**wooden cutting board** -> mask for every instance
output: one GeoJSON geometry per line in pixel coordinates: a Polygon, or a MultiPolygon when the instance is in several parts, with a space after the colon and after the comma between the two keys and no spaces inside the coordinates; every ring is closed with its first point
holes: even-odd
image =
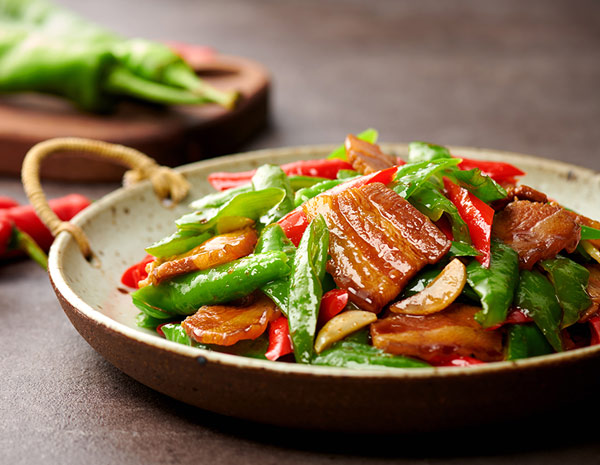
{"type": "MultiPolygon", "coordinates": [[[[269,73],[260,63],[241,57],[215,55],[208,58],[201,55],[195,61],[193,56],[185,58],[201,77],[216,87],[224,89],[238,88],[242,95],[236,109],[229,111],[215,105],[162,107],[131,101],[123,101],[111,115],[95,115],[79,111],[69,102],[53,96],[33,94],[7,95],[0,97],[0,175],[19,176],[23,157],[34,144],[53,137],[75,136],[103,140],[136,148],[156,159],[159,164],[175,166],[202,159],[233,152],[266,125],[270,82],[269,73]]],[[[99,160],[89,155],[71,152],[55,154],[43,163],[42,176],[46,179],[80,181],[113,181],[121,178],[125,168],[99,160]]]]}

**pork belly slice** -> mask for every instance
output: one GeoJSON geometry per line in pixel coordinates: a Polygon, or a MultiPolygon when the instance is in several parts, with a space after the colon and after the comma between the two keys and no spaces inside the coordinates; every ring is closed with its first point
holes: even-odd
{"type": "Polygon", "coordinates": [[[372,323],[370,329],[373,346],[392,354],[415,357],[428,361],[440,356],[464,356],[473,357],[486,362],[503,360],[502,335],[497,331],[486,331],[475,321],[474,316],[482,308],[454,303],[444,311],[425,316],[416,316],[399,314],[382,319],[372,323]]]}
{"type": "Polygon", "coordinates": [[[504,209],[508,204],[516,200],[528,200],[534,202],[546,203],[548,200],[546,194],[543,193],[527,185],[521,185],[517,186],[511,185],[505,188],[508,195],[503,199],[492,202],[491,206],[497,211],[504,209]]]}
{"type": "Polygon", "coordinates": [[[569,253],[574,251],[580,239],[580,227],[568,212],[556,204],[532,202],[524,200],[517,200],[509,204],[494,216],[492,236],[498,238],[516,251],[519,256],[520,268],[530,270],[538,261],[551,258],[564,249],[569,253]]]}
{"type": "Polygon", "coordinates": [[[245,229],[218,235],[211,238],[184,254],[162,263],[158,261],[153,262],[147,267],[148,277],[144,282],[140,283],[141,287],[151,283],[157,285],[166,280],[182,274],[214,267],[243,257],[252,253],[257,241],[257,234],[253,228],[245,228],[245,229]]]}
{"type": "Polygon", "coordinates": [[[368,174],[388,168],[396,165],[397,163],[394,157],[384,153],[380,150],[379,146],[362,140],[351,134],[346,137],[345,144],[346,153],[349,161],[355,170],[362,174],[368,174]]]}
{"type": "Polygon", "coordinates": [[[449,249],[451,244],[440,230],[426,217],[400,196],[379,182],[348,190],[332,195],[320,195],[305,204],[305,212],[310,219],[322,213],[330,232],[329,253],[331,257],[327,264],[327,269],[339,287],[348,290],[350,298],[359,308],[377,313],[388,303],[397,296],[407,282],[425,265],[437,262],[449,249]]]}

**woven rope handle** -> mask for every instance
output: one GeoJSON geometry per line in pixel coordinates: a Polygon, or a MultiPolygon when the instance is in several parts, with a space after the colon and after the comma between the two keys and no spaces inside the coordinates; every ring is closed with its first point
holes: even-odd
{"type": "Polygon", "coordinates": [[[83,255],[88,259],[93,255],[87,238],[81,228],[67,221],[61,221],[49,206],[40,181],[40,169],[42,161],[53,153],[60,151],[71,151],[88,152],[132,169],[124,174],[124,184],[129,185],[149,178],[156,194],[162,200],[169,198],[175,205],[183,200],[189,191],[190,185],[181,173],[176,172],[169,168],[159,165],[152,159],[137,150],[120,145],[95,140],[79,138],[55,138],[37,144],[29,150],[23,162],[22,169],[22,181],[26,194],[39,217],[55,237],[62,231],[67,231],[74,237],[83,255]]]}

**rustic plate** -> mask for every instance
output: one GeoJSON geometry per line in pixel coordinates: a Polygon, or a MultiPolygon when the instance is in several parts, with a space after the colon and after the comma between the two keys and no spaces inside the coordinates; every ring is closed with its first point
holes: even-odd
{"type": "MultiPolygon", "coordinates": [[[[173,231],[173,222],[186,208],[167,209],[155,198],[149,183],[143,183],[131,188],[118,190],[96,202],[73,220],[86,232],[98,259],[90,264],[82,257],[74,240],[67,234],[60,234],[50,251],[49,272],[56,293],[71,322],[92,347],[118,368],[145,385],[192,405],[223,414],[277,425],[350,431],[392,432],[433,430],[507,419],[552,409],[596,394],[600,388],[600,346],[513,362],[502,362],[467,368],[387,369],[360,371],[255,360],[193,348],[166,341],[150,331],[137,328],[134,321],[137,310],[132,304],[129,295],[120,290],[120,275],[128,266],[145,256],[142,247],[173,231]]],[[[545,191],[555,199],[589,216],[600,218],[600,203],[589,201],[600,196],[600,173],[566,164],[512,153],[480,149],[454,147],[452,153],[466,157],[509,161],[527,172],[524,182],[545,191]]],[[[247,170],[266,162],[288,162],[293,160],[323,157],[332,147],[319,146],[259,151],[200,162],[180,168],[193,184],[190,201],[212,191],[205,178],[214,170],[247,170]]],[[[383,145],[386,150],[403,156],[408,148],[403,144],[383,145]]]]}

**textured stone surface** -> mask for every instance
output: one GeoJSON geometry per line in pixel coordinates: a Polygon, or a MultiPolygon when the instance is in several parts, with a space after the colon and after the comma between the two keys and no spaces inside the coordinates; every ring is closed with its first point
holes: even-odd
{"type": "MultiPolygon", "coordinates": [[[[213,45],[222,51],[250,57],[265,63],[274,74],[273,125],[248,148],[338,142],[349,132],[372,126],[380,129],[383,141],[429,140],[447,144],[483,146],[540,155],[600,169],[600,87],[600,3],[589,1],[341,1],[188,1],[154,2],[141,0],[89,2],[62,0],[64,4],[124,34],[183,40],[213,45]]],[[[193,409],[161,395],[128,378],[98,356],[74,330],[59,307],[44,272],[31,262],[16,261],[0,265],[0,415],[0,463],[28,464],[191,463],[323,464],[328,463],[416,463],[552,464],[600,462],[600,446],[593,431],[585,432],[585,422],[599,410],[584,404],[569,412],[549,412],[544,418],[425,437],[367,438],[281,430],[242,422],[193,409]]],[[[76,190],[97,198],[115,186],[46,185],[50,197],[76,190]]],[[[17,180],[0,179],[0,194],[25,199],[17,180]]]]}

